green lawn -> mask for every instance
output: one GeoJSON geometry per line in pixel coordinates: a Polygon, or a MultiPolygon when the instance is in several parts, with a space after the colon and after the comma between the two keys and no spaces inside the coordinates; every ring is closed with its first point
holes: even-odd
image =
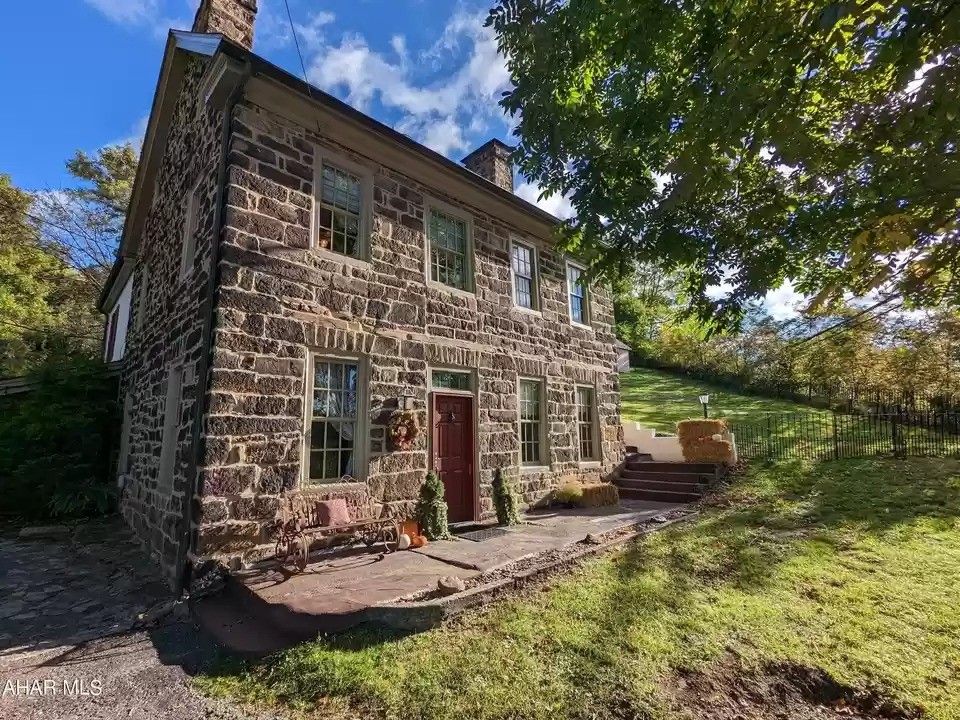
{"type": "Polygon", "coordinates": [[[360,632],[307,644],[249,667],[225,667],[198,680],[208,692],[324,716],[449,719],[671,717],[662,689],[677,671],[704,668],[731,654],[749,668],[783,660],[821,668],[840,681],[861,688],[873,688],[897,702],[919,705],[938,720],[960,720],[960,461],[920,458],[904,461],[870,459],[808,465],[797,462],[751,469],[694,523],[674,527],[591,562],[541,592],[499,602],[487,610],[426,633],[402,637],[360,632]]]}
{"type": "Polygon", "coordinates": [[[654,370],[636,369],[621,375],[622,415],[625,420],[634,420],[646,426],[673,433],[677,421],[693,417],[701,417],[703,412],[697,396],[704,394],[710,394],[709,412],[711,417],[722,417],[734,421],[760,421],[769,413],[822,412],[813,408],[788,401],[740,394],[698,381],[654,370]]]}

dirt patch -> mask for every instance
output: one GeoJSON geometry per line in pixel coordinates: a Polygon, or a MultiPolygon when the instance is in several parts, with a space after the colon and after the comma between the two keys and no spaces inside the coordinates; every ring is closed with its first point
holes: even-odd
{"type": "Polygon", "coordinates": [[[877,691],[857,689],[839,683],[823,670],[787,663],[769,665],[759,671],[744,670],[736,658],[730,656],[704,671],[677,674],[666,683],[666,691],[678,716],[694,720],[831,720],[838,718],[849,720],[875,720],[879,719],[904,720],[924,717],[922,710],[915,707],[904,707],[877,691]]]}

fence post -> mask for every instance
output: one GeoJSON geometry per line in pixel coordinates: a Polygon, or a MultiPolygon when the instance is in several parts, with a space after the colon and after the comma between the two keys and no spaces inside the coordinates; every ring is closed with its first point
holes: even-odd
{"type": "Polygon", "coordinates": [[[766,417],[767,443],[767,460],[773,460],[772,435],[771,416],[768,414],[766,417]]]}
{"type": "Polygon", "coordinates": [[[832,429],[833,437],[834,455],[834,459],[836,460],[840,459],[840,455],[839,440],[837,429],[837,417],[836,413],[832,413],[832,429]]]}

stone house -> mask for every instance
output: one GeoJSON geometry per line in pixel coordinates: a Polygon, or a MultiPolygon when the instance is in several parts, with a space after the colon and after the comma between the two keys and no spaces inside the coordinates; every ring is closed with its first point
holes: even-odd
{"type": "Polygon", "coordinates": [[[122,360],[119,479],[122,513],[176,586],[197,560],[214,556],[236,569],[273,554],[273,525],[282,499],[290,494],[368,495],[380,513],[408,513],[429,468],[438,469],[446,488],[452,522],[476,520],[492,515],[491,480],[501,468],[528,504],[543,502],[564,479],[607,477],[624,458],[611,301],[607,289],[583,282],[585,267],[553,248],[556,218],[515,196],[508,147],[493,139],[456,164],[251,53],[256,0],[202,0],[192,32],[169,33],[118,259],[100,301],[110,323],[105,357],[122,360]],[[413,429],[413,443],[396,443],[390,431],[399,417],[413,429]]]}

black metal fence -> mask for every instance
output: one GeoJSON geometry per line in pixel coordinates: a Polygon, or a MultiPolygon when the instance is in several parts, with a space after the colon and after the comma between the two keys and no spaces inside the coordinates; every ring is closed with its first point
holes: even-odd
{"type": "Polygon", "coordinates": [[[960,412],[940,412],[928,407],[924,410],[903,411],[892,413],[848,413],[814,412],[771,414],[758,421],[728,423],[735,436],[739,458],[746,460],[778,460],[797,459],[820,460],[877,456],[905,457],[910,456],[945,456],[960,455],[960,412]]]}

